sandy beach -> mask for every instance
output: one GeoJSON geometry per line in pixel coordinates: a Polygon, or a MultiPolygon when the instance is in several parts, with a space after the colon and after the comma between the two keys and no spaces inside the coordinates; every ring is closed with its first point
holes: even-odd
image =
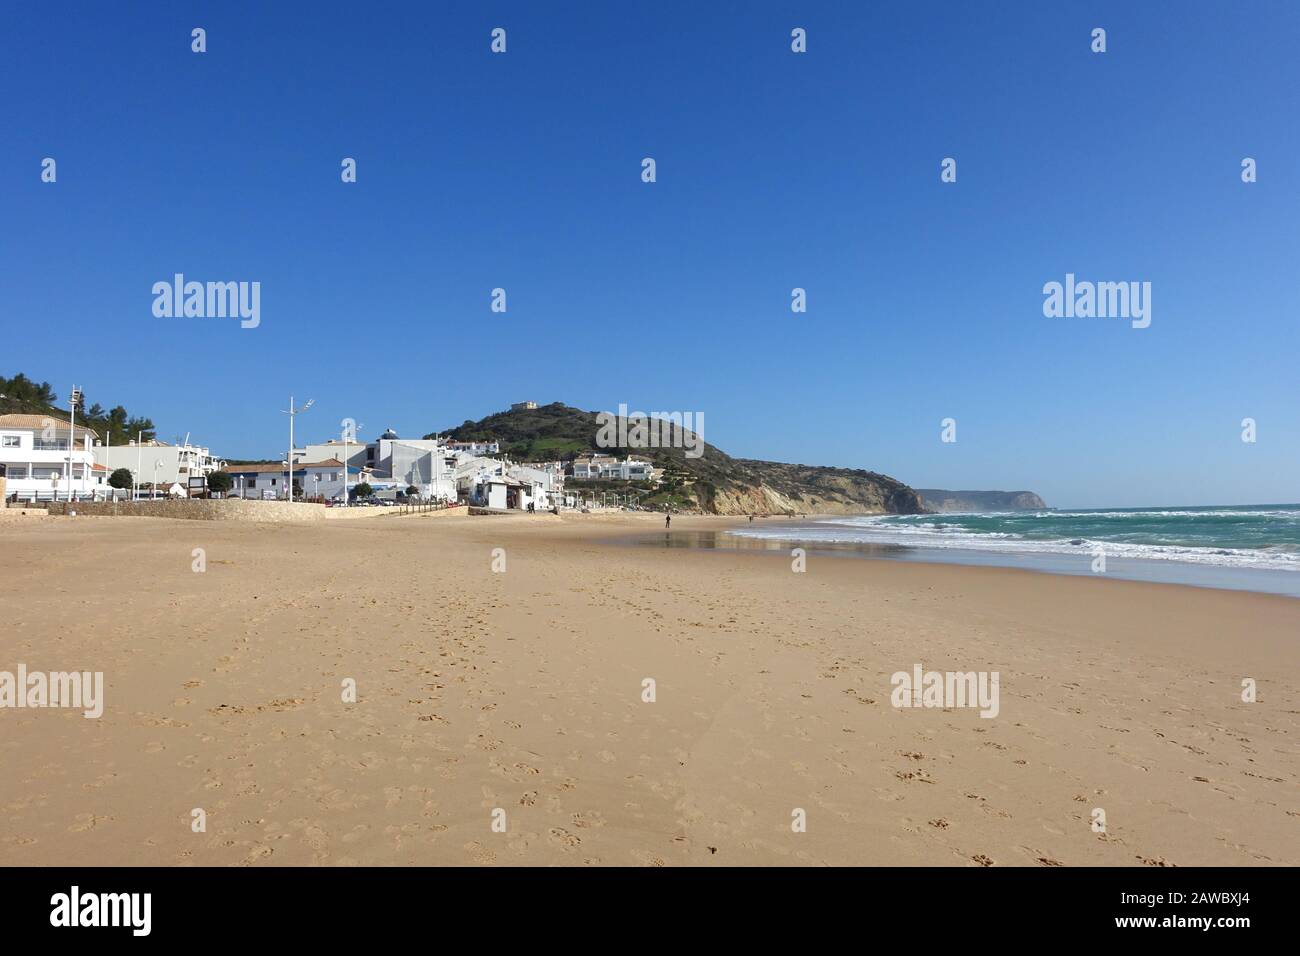
{"type": "MultiPolygon", "coordinates": [[[[0,863],[43,865],[651,865],[1250,866],[1300,863],[1300,653],[1300,600],[1277,596],[984,568],[814,557],[796,574],[787,555],[625,547],[608,539],[663,532],[661,516],[394,517],[295,525],[83,517],[0,523],[0,669],[103,671],[104,716],[57,709],[0,709],[0,863]],[[1000,672],[1000,712],[891,707],[891,673],[925,669],[1000,672]],[[1257,681],[1258,701],[1242,703],[1242,679],[1257,681]],[[805,811],[806,833],[791,830],[795,810],[805,811]],[[1106,832],[1093,832],[1095,809],[1104,810],[1106,832]],[[644,679],[654,680],[655,701],[643,702],[644,679]],[[193,832],[194,809],[204,811],[206,830],[193,832]],[[344,701],[346,680],[356,681],[356,702],[344,701]]],[[[726,528],[727,519],[681,517],[673,529],[726,528]]]]}

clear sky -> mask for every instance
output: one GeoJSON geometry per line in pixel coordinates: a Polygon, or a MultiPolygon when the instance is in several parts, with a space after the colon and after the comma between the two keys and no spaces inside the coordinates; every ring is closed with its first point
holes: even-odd
{"type": "Polygon", "coordinates": [[[283,455],[288,394],[316,405],[297,421],[299,441],[333,438],[343,417],[415,438],[527,399],[585,407],[704,412],[706,439],[733,455],[877,469],[917,487],[1035,490],[1059,507],[1300,501],[1300,136],[1300,4],[1285,2],[656,3],[215,3],[9,4],[0,41],[0,374],[29,376],[153,418],[165,440],[186,432],[229,458],[283,455]],[[261,326],[214,318],[155,318],[151,287],[180,271],[188,280],[261,282],[261,326]],[[1042,287],[1072,271],[1081,279],[1152,283],[1150,328],[1119,319],[1044,317],[1042,287]],[[492,28],[507,29],[507,53],[489,52],[492,28]],[[791,288],[807,289],[808,312],[791,313],[791,288]],[[957,183],[939,182],[943,158],[957,159],[957,183]],[[1092,28],[1107,29],[1107,53],[1090,52],[1092,28]],[[792,28],[806,28],[808,53],[790,51],[792,28]],[[1258,183],[1241,182],[1242,158],[1257,159],[1258,183]],[[207,29],[207,53],[191,53],[192,28],[207,29]],[[492,288],[506,289],[508,312],[489,311],[492,288]],[[57,160],[57,183],[41,183],[42,158],[57,160]],[[357,159],[357,183],[341,182],[342,158],[357,159]],[[642,158],[657,160],[657,183],[641,182],[642,158]],[[1258,442],[1240,441],[1244,417],[1257,420],[1258,442]],[[957,420],[957,442],[939,440],[946,417],[957,420]]]}

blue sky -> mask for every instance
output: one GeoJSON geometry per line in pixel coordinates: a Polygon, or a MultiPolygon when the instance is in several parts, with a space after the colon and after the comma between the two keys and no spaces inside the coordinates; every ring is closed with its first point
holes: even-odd
{"type": "Polygon", "coordinates": [[[0,333],[0,375],[20,372],[154,418],[164,439],[185,432],[231,458],[283,453],[288,395],[317,402],[298,422],[298,437],[324,441],[348,415],[372,438],[387,426],[414,437],[530,399],[585,407],[704,412],[706,439],[733,455],[877,469],[919,487],[1033,489],[1057,506],[1278,502],[1300,500],[1300,376],[1297,372],[1300,203],[1300,67],[1294,54],[1300,11],[1295,3],[461,3],[363,5],[228,3],[26,5],[9,9],[0,43],[0,333]],[[1086,280],[1152,282],[1152,326],[1138,331],[1121,319],[1044,318],[1042,286],[1070,272],[1086,280]],[[179,272],[191,279],[260,281],[261,326],[242,330],[234,319],[154,318],[151,286],[179,272]],[[790,289],[807,288],[808,313],[790,312],[790,289]],[[791,28],[808,30],[808,53],[790,52],[791,28]],[[489,311],[491,288],[506,288],[508,313],[489,311]],[[957,159],[958,182],[940,183],[940,160],[957,159]],[[505,27],[508,53],[489,53],[490,32],[505,27]],[[357,159],[358,182],[340,182],[341,158],[357,159]],[[1241,183],[1240,161],[1257,159],[1259,182],[1241,183]],[[193,27],[207,29],[208,53],[190,52],[193,27]],[[1090,30],[1107,29],[1107,53],[1090,52],[1090,30]],[[1239,440],[1243,417],[1259,422],[1255,445],[1239,440]],[[39,181],[45,156],[58,160],[56,184],[39,181]],[[939,441],[943,418],[957,419],[957,443],[939,441]],[[640,182],[644,156],[656,158],[658,182],[640,182]]]}

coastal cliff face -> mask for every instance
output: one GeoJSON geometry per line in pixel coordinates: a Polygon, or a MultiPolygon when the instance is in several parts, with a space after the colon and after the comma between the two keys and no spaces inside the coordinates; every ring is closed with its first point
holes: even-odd
{"type": "Polygon", "coordinates": [[[1031,491],[953,491],[937,489],[918,489],[924,509],[935,513],[1017,511],[1044,510],[1048,507],[1041,497],[1031,491]]]}
{"type": "Polygon", "coordinates": [[[512,409],[441,433],[455,440],[494,440],[500,442],[503,452],[516,461],[567,459],[595,451],[648,458],[665,476],[658,487],[622,486],[607,482],[589,486],[594,490],[631,490],[643,495],[641,500],[647,507],[721,515],[772,514],[917,514],[923,511],[918,492],[896,479],[870,471],[733,458],[708,443],[677,441],[678,447],[638,448],[597,446],[597,436],[601,429],[595,413],[555,403],[532,409],[512,409]],[[684,448],[689,445],[703,451],[696,457],[688,456],[684,448]]]}
{"type": "Polygon", "coordinates": [[[711,513],[726,514],[770,513],[839,514],[922,514],[921,498],[915,490],[888,476],[868,471],[751,460],[733,459],[746,484],[745,493],[736,494],[721,490],[714,498],[711,513]]]}

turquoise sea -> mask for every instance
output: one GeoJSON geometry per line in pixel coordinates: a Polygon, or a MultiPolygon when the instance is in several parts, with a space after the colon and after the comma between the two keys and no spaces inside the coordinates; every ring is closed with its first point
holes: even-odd
{"type": "Polygon", "coordinates": [[[1300,595],[1300,504],[1104,509],[925,515],[833,516],[795,522],[757,523],[728,533],[751,541],[796,542],[840,551],[868,546],[879,556],[923,560],[1020,566],[1070,573],[1091,573],[1097,554],[1105,555],[1107,572],[1122,577],[1241,588],[1300,595]]]}

